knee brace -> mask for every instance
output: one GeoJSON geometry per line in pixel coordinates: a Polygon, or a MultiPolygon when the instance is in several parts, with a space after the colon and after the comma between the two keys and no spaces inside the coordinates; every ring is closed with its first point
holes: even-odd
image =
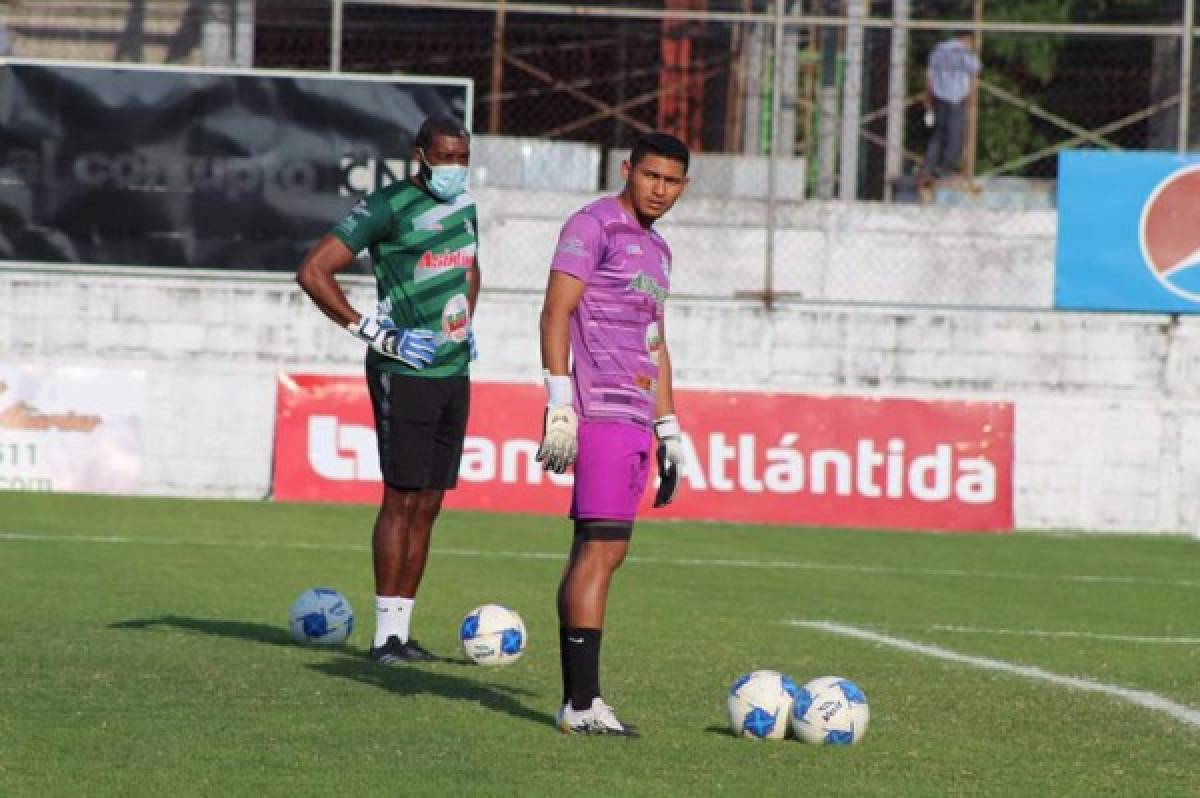
{"type": "Polygon", "coordinates": [[[627,541],[631,540],[633,528],[633,521],[594,520],[585,519],[575,521],[574,534],[576,538],[584,542],[593,541],[627,541]]]}

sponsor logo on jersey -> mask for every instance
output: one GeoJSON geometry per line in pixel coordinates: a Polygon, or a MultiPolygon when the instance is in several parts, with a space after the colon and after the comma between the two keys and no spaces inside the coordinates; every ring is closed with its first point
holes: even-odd
{"type": "Polygon", "coordinates": [[[474,267],[474,254],[468,250],[459,250],[454,252],[440,253],[435,253],[431,251],[425,251],[415,266],[418,271],[442,271],[453,268],[462,268],[466,269],[474,267]]]}
{"type": "Polygon", "coordinates": [[[574,237],[560,239],[557,249],[557,252],[570,255],[579,256],[586,256],[589,254],[584,243],[580,238],[574,237]]]}
{"type": "Polygon", "coordinates": [[[630,281],[627,286],[628,290],[648,295],[654,298],[657,302],[661,303],[665,302],[668,296],[668,292],[659,284],[657,280],[641,271],[639,271],[630,281]]]}
{"type": "Polygon", "coordinates": [[[627,254],[633,256],[640,256],[644,254],[642,249],[637,243],[627,244],[625,249],[627,254]]]}
{"type": "Polygon", "coordinates": [[[351,210],[343,220],[338,224],[337,229],[347,235],[352,235],[358,227],[358,221],[355,217],[359,215],[365,217],[369,217],[369,213],[365,201],[360,200],[351,210]]]}
{"type": "Polygon", "coordinates": [[[446,338],[452,342],[459,343],[465,342],[468,336],[470,319],[469,312],[469,304],[464,294],[456,294],[447,301],[443,308],[442,317],[443,332],[446,338]]]}

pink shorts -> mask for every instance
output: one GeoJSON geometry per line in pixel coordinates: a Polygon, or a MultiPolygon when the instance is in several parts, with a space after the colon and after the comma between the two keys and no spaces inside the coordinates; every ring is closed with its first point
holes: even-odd
{"type": "Polygon", "coordinates": [[[579,520],[611,520],[634,521],[649,475],[651,459],[651,432],[628,422],[594,422],[581,420],[578,432],[578,453],[574,467],[574,489],[570,517],[579,520]]]}

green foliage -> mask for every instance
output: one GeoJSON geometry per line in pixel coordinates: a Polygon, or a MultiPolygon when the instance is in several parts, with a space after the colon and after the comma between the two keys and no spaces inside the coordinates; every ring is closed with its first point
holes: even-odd
{"type": "MultiPolygon", "coordinates": [[[[997,61],[1006,67],[1020,63],[1026,76],[1044,84],[1052,79],[1063,39],[1057,36],[1043,35],[988,34],[984,39],[985,63],[991,65],[997,61]]],[[[1016,0],[1012,2],[996,3],[989,6],[988,21],[1027,21],[1032,19],[1044,23],[1062,23],[1068,21],[1068,9],[1065,4],[1051,0],[1016,0]]]]}
{"type": "MultiPolygon", "coordinates": [[[[984,67],[980,78],[1037,104],[1041,89],[1053,79],[1063,41],[1062,37],[1049,35],[988,34],[984,37],[981,57],[984,67]]],[[[981,92],[979,108],[977,171],[984,172],[1044,146],[1044,136],[1039,134],[1026,111],[981,92]]],[[[1067,22],[1068,10],[1065,4],[1046,0],[1014,0],[988,6],[988,21],[1036,21],[1050,23],[1067,22]]]]}
{"type": "Polygon", "coordinates": [[[1076,0],[1069,5],[1071,21],[1088,23],[1093,22],[1109,23],[1118,22],[1134,24],[1148,24],[1160,22],[1177,23],[1182,21],[1183,0],[1165,3],[1161,0],[1076,0]]]}
{"type": "MultiPolygon", "coordinates": [[[[1023,33],[986,33],[983,38],[981,78],[1051,112],[1049,87],[1059,78],[1060,61],[1070,40],[1066,35],[1023,33]]],[[[1163,3],[1156,0],[1005,0],[989,0],[984,5],[986,21],[1060,24],[1067,23],[1179,23],[1182,3],[1163,3]]],[[[1068,137],[1067,133],[1034,121],[1026,111],[981,93],[977,171],[984,172],[1068,137]]],[[[966,20],[970,18],[971,2],[944,3],[943,15],[966,20]]],[[[921,60],[909,75],[914,85],[924,85],[924,64],[928,54],[918,46],[914,49],[921,60]]],[[[1107,102],[1102,85],[1080,85],[1075,89],[1082,95],[1092,91],[1095,105],[1107,102]]],[[[1049,169],[1049,159],[1025,166],[1018,174],[1045,175],[1049,169]]],[[[1111,40],[1097,40],[1098,47],[1111,40]]]]}
{"type": "MultiPolygon", "coordinates": [[[[1007,163],[1044,146],[1044,137],[1034,129],[1029,114],[1024,110],[981,92],[979,100],[979,110],[981,118],[978,135],[978,171],[983,172],[994,166],[1007,163]]],[[[1014,82],[1002,76],[993,76],[993,82],[1009,91],[1020,92],[1014,82]]]]}

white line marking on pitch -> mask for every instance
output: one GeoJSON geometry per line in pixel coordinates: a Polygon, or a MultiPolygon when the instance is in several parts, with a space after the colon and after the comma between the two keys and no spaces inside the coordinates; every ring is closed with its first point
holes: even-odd
{"type": "MultiPolygon", "coordinates": [[[[1143,577],[1094,575],[1051,574],[914,568],[806,561],[681,558],[666,558],[632,555],[626,561],[632,563],[694,567],[769,568],[910,576],[918,576],[1046,582],[1069,582],[1085,584],[1114,584],[1147,585],[1191,589],[1200,588],[1200,581],[1143,577]]],[[[242,540],[208,541],[186,539],[119,536],[76,536],[8,531],[0,531],[0,541],[19,541],[186,546],[364,552],[370,549],[364,544],[311,543],[288,541],[254,541],[242,540]]],[[[431,552],[436,555],[464,557],[522,559],[563,561],[566,551],[518,551],[442,548],[434,547],[431,552]]]]}
{"type": "Polygon", "coordinates": [[[1200,645],[1200,638],[1192,637],[1172,637],[1129,635],[1068,631],[1055,631],[1032,629],[1013,629],[978,627],[951,625],[931,625],[930,630],[986,635],[1013,636],[1023,636],[1045,638],[1074,638],[1106,641],[1185,645],[1200,645]]]}
{"type": "Polygon", "coordinates": [[[1154,693],[1107,684],[1084,678],[1065,676],[1032,666],[1020,665],[986,657],[966,655],[941,647],[883,634],[862,628],[829,621],[789,620],[789,624],[873,642],[933,658],[968,665],[979,668],[1004,672],[1077,690],[1102,693],[1141,707],[1164,713],[1186,724],[1200,727],[1200,710],[1178,703],[1154,693]]]}

